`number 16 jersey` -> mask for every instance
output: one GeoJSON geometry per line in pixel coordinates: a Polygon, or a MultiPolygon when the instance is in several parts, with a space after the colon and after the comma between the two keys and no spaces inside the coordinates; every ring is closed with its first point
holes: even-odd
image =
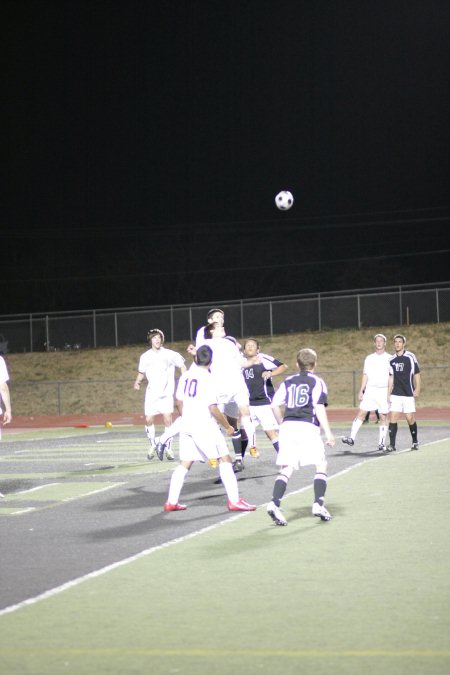
{"type": "Polygon", "coordinates": [[[316,405],[321,404],[327,407],[328,403],[328,394],[326,384],[322,379],[311,372],[300,372],[287,378],[280,386],[276,392],[272,402],[272,406],[284,406],[285,409],[283,421],[299,421],[321,426],[316,416],[316,405]]]}

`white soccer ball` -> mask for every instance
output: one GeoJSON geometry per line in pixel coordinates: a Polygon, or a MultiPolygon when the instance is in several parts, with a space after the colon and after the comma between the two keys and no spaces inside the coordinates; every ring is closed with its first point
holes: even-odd
{"type": "Polygon", "coordinates": [[[294,197],[290,191],[281,191],[276,195],[275,199],[275,203],[278,209],[284,211],[289,210],[292,206],[294,202],[294,197]]]}

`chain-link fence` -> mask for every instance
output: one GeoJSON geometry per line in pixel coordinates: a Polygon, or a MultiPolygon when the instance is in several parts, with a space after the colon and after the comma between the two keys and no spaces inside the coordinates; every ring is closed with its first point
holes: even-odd
{"type": "MultiPolygon", "coordinates": [[[[11,382],[10,386],[14,404],[14,415],[19,416],[83,414],[91,413],[95,401],[95,413],[104,413],[113,412],[121,413],[142,412],[145,388],[137,395],[132,386],[133,378],[116,380],[90,380],[27,382],[11,382]]],[[[331,407],[358,407],[358,395],[362,374],[361,370],[333,370],[319,373],[327,382],[331,407]]],[[[421,369],[422,390],[418,403],[420,407],[448,405],[450,398],[450,365],[446,366],[426,366],[421,369]]]]}
{"type": "Polygon", "coordinates": [[[95,310],[73,312],[6,316],[0,317],[0,343],[3,352],[27,352],[126,346],[141,343],[149,328],[156,327],[162,329],[168,342],[189,341],[194,337],[197,328],[205,323],[206,312],[212,307],[219,306],[226,312],[226,324],[228,333],[237,337],[252,335],[270,335],[341,328],[434,323],[450,321],[450,282],[440,284],[355,290],[350,292],[323,293],[193,305],[95,310]]]}

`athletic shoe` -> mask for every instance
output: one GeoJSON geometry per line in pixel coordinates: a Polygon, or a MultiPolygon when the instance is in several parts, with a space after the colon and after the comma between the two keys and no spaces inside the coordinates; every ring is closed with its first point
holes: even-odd
{"type": "Polygon", "coordinates": [[[218,461],[219,460],[210,458],[209,460],[208,458],[208,462],[211,468],[216,469],[218,465],[218,461]]]}
{"type": "Polygon", "coordinates": [[[166,445],[166,449],[165,449],[167,461],[174,461],[175,459],[174,453],[173,452],[171,448],[166,445]]]}
{"type": "Polygon", "coordinates": [[[255,511],[257,507],[246,502],[244,499],[240,498],[237,503],[233,503],[229,501],[228,502],[228,509],[231,511],[255,511]]]}
{"type": "Polygon", "coordinates": [[[386,453],[387,451],[387,449],[384,443],[380,443],[378,447],[378,450],[381,452],[386,453]]]}
{"type": "Polygon", "coordinates": [[[267,505],[267,512],[275,524],[281,526],[287,526],[287,521],[283,514],[281,509],[272,501],[267,505]]]}
{"type": "Polygon", "coordinates": [[[333,518],[332,517],[325,507],[317,502],[314,502],[313,506],[312,507],[312,514],[315,516],[320,517],[322,521],[329,521],[333,518]]]}
{"type": "Polygon", "coordinates": [[[156,454],[159,460],[163,462],[164,452],[165,452],[167,448],[167,444],[158,441],[156,445],[156,454]]]}
{"type": "Polygon", "coordinates": [[[254,458],[259,458],[260,456],[260,454],[258,450],[255,446],[251,446],[249,449],[249,451],[250,455],[254,458]]]}
{"type": "Polygon", "coordinates": [[[242,459],[238,459],[233,462],[233,467],[234,473],[238,473],[244,470],[244,464],[242,459]]]}
{"type": "Polygon", "coordinates": [[[411,450],[419,450],[419,443],[417,442],[415,443],[413,443],[411,447],[411,450]]]}
{"type": "Polygon", "coordinates": [[[389,452],[395,452],[396,450],[396,448],[394,446],[390,445],[388,445],[386,449],[388,453],[389,452]]]}
{"type": "Polygon", "coordinates": [[[147,459],[150,461],[156,457],[157,455],[157,451],[155,443],[150,443],[150,448],[147,454],[147,459]]]}
{"type": "Polygon", "coordinates": [[[346,444],[350,446],[354,446],[354,440],[350,437],[345,436],[341,438],[341,439],[344,444],[346,444]]]}
{"type": "Polygon", "coordinates": [[[176,503],[178,504],[171,504],[171,503],[167,501],[164,505],[164,510],[165,512],[178,511],[183,511],[187,509],[187,506],[182,504],[176,503]]]}

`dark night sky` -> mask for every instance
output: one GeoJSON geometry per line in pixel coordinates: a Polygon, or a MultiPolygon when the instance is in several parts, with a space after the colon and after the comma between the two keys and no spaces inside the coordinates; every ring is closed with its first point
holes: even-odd
{"type": "Polygon", "coordinates": [[[446,0],[353,0],[221,0],[30,2],[5,2],[2,23],[7,57],[3,97],[7,196],[2,209],[2,313],[182,303],[440,281],[450,279],[449,119],[450,3],[446,0]],[[277,212],[272,199],[280,189],[290,189],[297,200],[289,213],[277,212]]]}

